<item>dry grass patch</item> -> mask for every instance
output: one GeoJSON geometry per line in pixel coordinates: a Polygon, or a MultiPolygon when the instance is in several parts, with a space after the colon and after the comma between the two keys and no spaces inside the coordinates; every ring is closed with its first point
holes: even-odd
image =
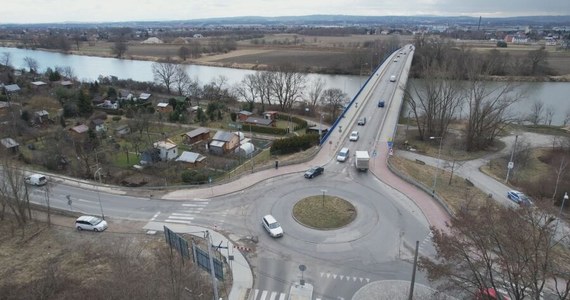
{"type": "Polygon", "coordinates": [[[454,175],[450,184],[451,173],[431,166],[419,164],[413,161],[398,157],[392,157],[389,162],[397,169],[405,175],[419,182],[429,189],[433,187],[434,176],[438,170],[437,176],[436,193],[442,198],[453,211],[457,211],[466,206],[477,207],[485,204],[488,195],[470,184],[463,178],[454,175]]]}
{"type": "Polygon", "coordinates": [[[296,203],[293,209],[293,216],[298,222],[306,226],[317,229],[334,229],[342,227],[353,221],[356,216],[356,209],[351,203],[339,197],[326,195],[319,195],[305,198],[296,203]]]}

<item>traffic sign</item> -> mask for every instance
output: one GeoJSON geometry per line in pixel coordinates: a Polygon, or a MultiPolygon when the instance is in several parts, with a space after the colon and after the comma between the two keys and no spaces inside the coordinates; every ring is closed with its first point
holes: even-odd
{"type": "Polygon", "coordinates": [[[508,169],[513,169],[514,167],[514,162],[510,161],[508,164],[508,169]]]}
{"type": "Polygon", "coordinates": [[[392,156],[393,154],[393,148],[390,148],[389,151],[389,155],[392,156]]]}
{"type": "Polygon", "coordinates": [[[394,143],[392,143],[394,142],[389,140],[387,143],[388,147],[391,148],[392,148],[394,143]]]}

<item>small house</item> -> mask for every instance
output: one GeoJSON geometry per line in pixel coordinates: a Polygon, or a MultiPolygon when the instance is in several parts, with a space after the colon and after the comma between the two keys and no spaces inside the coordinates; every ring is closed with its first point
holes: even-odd
{"type": "Polygon", "coordinates": [[[150,99],[151,95],[150,93],[141,93],[138,98],[139,101],[148,101],[150,99]]]}
{"type": "Polygon", "coordinates": [[[208,146],[210,152],[218,155],[222,155],[226,153],[231,152],[237,147],[239,146],[240,141],[239,136],[231,132],[222,131],[218,131],[214,136],[208,146]]]}
{"type": "Polygon", "coordinates": [[[46,83],[42,81],[35,81],[31,82],[31,84],[32,85],[34,89],[40,89],[47,86],[47,83],[46,83]]]}
{"type": "Polygon", "coordinates": [[[71,128],[70,129],[71,132],[79,135],[86,134],[84,133],[88,132],[89,128],[88,126],[84,124],[80,124],[80,125],[75,126],[71,128]]]}
{"type": "Polygon", "coordinates": [[[276,111],[267,111],[263,113],[263,117],[264,119],[277,120],[278,112],[276,111]]]}
{"type": "Polygon", "coordinates": [[[132,100],[134,96],[131,92],[127,90],[121,89],[118,94],[118,99],[123,100],[132,100]]]}
{"type": "Polygon", "coordinates": [[[130,128],[126,123],[115,128],[114,131],[115,135],[121,137],[119,136],[124,136],[130,133],[130,128]]]}
{"type": "Polygon", "coordinates": [[[62,86],[67,88],[71,88],[73,86],[73,82],[72,81],[64,80],[65,81],[61,81],[60,84],[62,86]]]}
{"type": "Polygon", "coordinates": [[[245,124],[249,124],[257,126],[275,127],[275,123],[273,119],[267,118],[249,117],[244,122],[245,124]]]}
{"type": "Polygon", "coordinates": [[[8,85],[5,85],[4,87],[4,91],[6,95],[12,95],[17,93],[21,90],[19,86],[16,84],[12,84],[8,85]]]}
{"type": "Polygon", "coordinates": [[[170,113],[173,111],[173,107],[168,103],[158,103],[156,107],[157,112],[162,113],[170,113]]]}
{"type": "Polygon", "coordinates": [[[0,140],[0,144],[2,144],[6,150],[10,151],[13,153],[14,153],[18,152],[19,148],[19,143],[17,143],[14,139],[10,138],[4,138],[0,140]]]}
{"type": "Polygon", "coordinates": [[[202,127],[201,127],[188,132],[182,134],[183,142],[186,144],[193,144],[198,142],[203,141],[209,140],[210,136],[210,129],[202,127]]]}
{"type": "Polygon", "coordinates": [[[238,115],[238,120],[242,122],[253,115],[253,113],[248,111],[243,110],[243,111],[238,112],[237,117],[238,115]]]}
{"type": "Polygon", "coordinates": [[[49,120],[49,113],[45,110],[39,110],[41,111],[36,111],[34,114],[34,122],[40,123],[40,124],[44,122],[49,120]]]}
{"type": "Polygon", "coordinates": [[[91,122],[91,126],[95,131],[96,132],[105,132],[106,130],[106,128],[104,120],[100,119],[93,119],[91,122]]]}
{"type": "Polygon", "coordinates": [[[255,150],[255,146],[250,142],[245,142],[247,143],[242,143],[237,149],[236,147],[235,153],[243,157],[249,157],[253,154],[255,150]]]}
{"type": "Polygon", "coordinates": [[[186,163],[195,164],[204,160],[206,157],[198,153],[186,151],[183,151],[181,155],[176,159],[176,162],[181,162],[186,163]]]}
{"type": "Polygon", "coordinates": [[[171,141],[158,141],[153,144],[154,148],[159,150],[160,152],[159,156],[162,161],[168,161],[174,159],[178,156],[178,152],[177,145],[171,141]]]}

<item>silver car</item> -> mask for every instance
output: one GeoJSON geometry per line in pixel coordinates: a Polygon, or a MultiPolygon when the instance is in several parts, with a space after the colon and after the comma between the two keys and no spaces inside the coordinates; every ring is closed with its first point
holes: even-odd
{"type": "Polygon", "coordinates": [[[93,216],[81,216],[76,220],[75,225],[76,229],[79,231],[85,230],[89,230],[97,232],[103,231],[108,228],[108,225],[106,221],[100,218],[93,216]]]}

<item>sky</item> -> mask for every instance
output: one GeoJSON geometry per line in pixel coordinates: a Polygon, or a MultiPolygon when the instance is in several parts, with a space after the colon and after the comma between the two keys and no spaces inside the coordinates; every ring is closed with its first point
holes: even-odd
{"type": "Polygon", "coordinates": [[[10,0],[0,4],[0,24],[13,23],[107,22],[184,20],[219,17],[254,16],[297,16],[319,14],[333,14],[371,16],[386,16],[391,15],[408,16],[419,15],[504,17],[538,15],[570,15],[570,0],[564,0],[455,0],[238,0],[91,0],[10,0]]]}

